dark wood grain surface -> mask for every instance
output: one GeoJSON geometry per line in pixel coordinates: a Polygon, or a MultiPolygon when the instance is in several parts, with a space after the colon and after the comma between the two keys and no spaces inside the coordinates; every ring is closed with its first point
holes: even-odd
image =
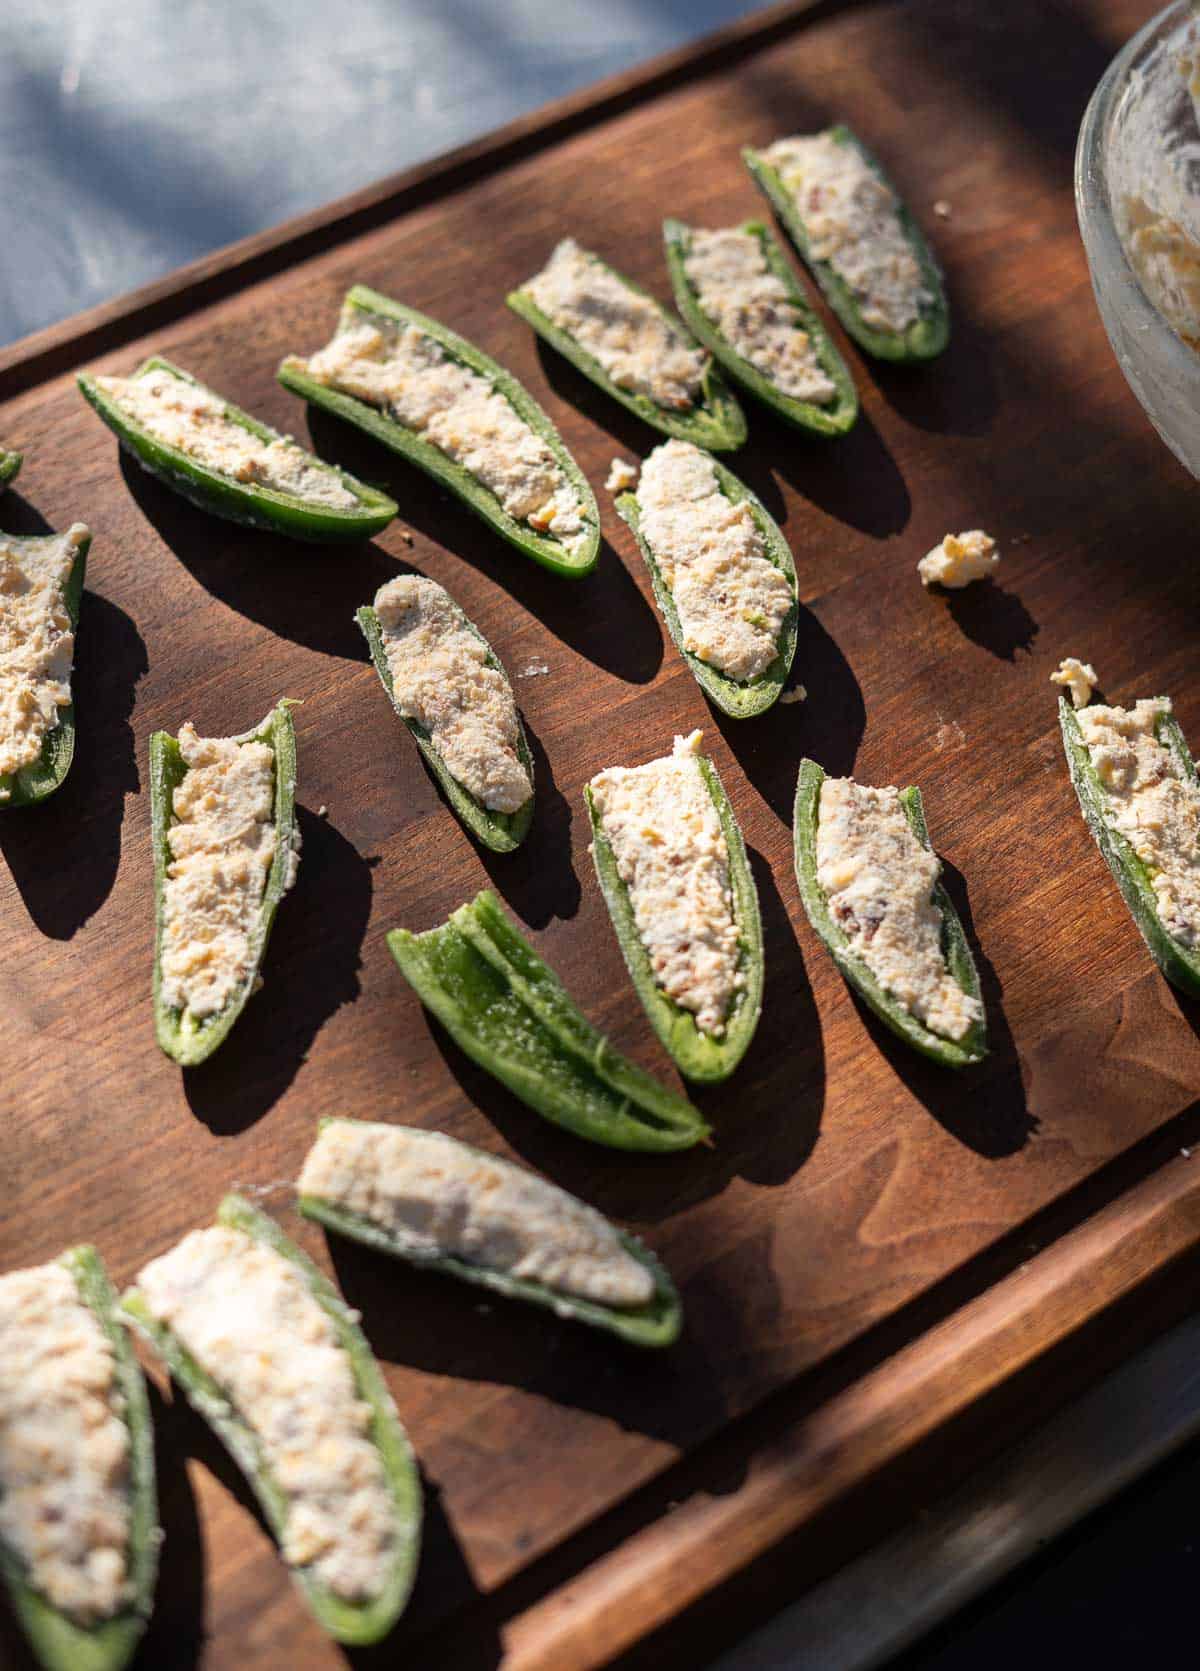
{"type": "MultiPolygon", "coordinates": [[[[0,1163],[2,1268],[94,1240],[120,1283],[240,1186],[328,1264],[323,1240],[295,1218],[289,1189],[320,1114],[421,1121],[526,1161],[641,1232],[677,1275],[688,1312],[686,1339],[663,1361],[634,1359],[601,1340],[335,1243],[331,1265],[372,1339],[427,1474],[429,1548],[404,1636],[415,1642],[521,1578],[542,1557],[724,1430],[753,1435],[753,1410],[934,1295],[987,1283],[986,1251],[1040,1214],[1050,1240],[1087,1208],[1085,1187],[1188,1108],[1200,1087],[1199,1013],[1158,978],[1078,815],[1061,756],[1050,671],[1066,653],[1093,660],[1114,700],[1169,691],[1194,742],[1200,741],[1200,694],[1191,675],[1200,590],[1191,556],[1198,491],[1152,433],[1114,365],[1090,296],[1069,190],[1073,139],[1086,97],[1117,45],[1153,8],[1139,1],[915,2],[819,12],[757,53],[656,88],[656,95],[545,146],[127,345],[97,365],[121,371],[154,349],[397,496],[404,521],[363,549],[316,551],[205,518],[125,460],[64,374],[26,387],[18,357],[0,377],[0,435],[27,458],[0,522],[20,532],[85,519],[95,532],[77,657],[78,753],[67,785],[44,808],[0,819],[0,1044],[7,1137],[0,1163]],[[360,280],[444,319],[513,369],[546,405],[593,482],[654,439],[536,342],[501,300],[568,230],[665,296],[660,217],[722,225],[762,211],[737,151],[842,116],[878,150],[938,246],[955,315],[946,357],[917,374],[868,364],[845,344],[865,409],[850,438],[820,446],[750,409],[751,443],[731,461],[781,522],[794,550],[804,610],[795,670],[810,699],[741,725],[713,715],[661,629],[633,543],[604,497],[605,546],[595,575],[576,585],[539,572],[415,472],[293,401],[272,378],[278,359],[327,339],[343,289],[360,280]],[[580,787],[599,767],[648,759],[701,725],[751,848],[766,926],[767,998],[757,1040],[733,1082],[700,1098],[716,1129],[715,1149],[663,1160],[611,1155],[549,1127],[473,1068],[425,1016],[386,952],[389,927],[429,928],[484,884],[496,889],[596,1022],[640,1062],[669,1075],[625,975],[592,871],[580,787]],[[304,858],[266,959],[266,986],[213,1062],[185,1076],[155,1049],[148,998],[152,919],[146,741],[154,728],[242,731],[283,695],[296,697],[304,858]],[[981,1069],[956,1077],[913,1059],[859,1010],[803,919],[791,870],[790,804],[800,756],[875,783],[917,783],[983,972],[995,1054],[981,1069]],[[482,856],[440,801],[367,663],[352,612],[405,563],[449,586],[512,672],[538,760],[539,815],[517,856],[482,856]],[[948,530],[989,529],[1005,551],[999,579],[950,599],[922,591],[915,561],[948,530]]],[[[147,1665],[333,1667],[345,1659],[312,1625],[234,1475],[202,1426],[166,1394],[156,1402],[167,1546],[147,1665]]]]}

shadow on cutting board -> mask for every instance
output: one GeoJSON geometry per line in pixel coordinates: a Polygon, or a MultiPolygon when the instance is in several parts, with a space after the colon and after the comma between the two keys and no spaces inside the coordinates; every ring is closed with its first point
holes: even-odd
{"type": "Polygon", "coordinates": [[[732,719],[712,707],[712,717],[748,779],[784,825],[791,829],[799,762],[806,754],[816,760],[830,777],[851,774],[867,718],[861,688],[844,654],[814,612],[801,605],[798,616],[796,649],[788,689],[802,685],[808,693],[804,703],[777,702],[770,710],[749,722],[732,719]]]}
{"type": "MultiPolygon", "coordinates": [[[[714,1430],[729,1414],[722,1365],[744,1365],[748,1357],[769,1350],[779,1312],[778,1288],[771,1264],[769,1230],[746,1237],[717,1261],[693,1271],[680,1285],[685,1320],[679,1341],[664,1351],[638,1349],[581,1322],[558,1318],[548,1309],[509,1299],[443,1274],[422,1270],[330,1233],[327,1246],[344,1299],[362,1314],[364,1328],[378,1357],[440,1377],[505,1388],[616,1423],[623,1430],[685,1446],[714,1430]],[[715,1359],[712,1342],[719,1342],[720,1362],[715,1359]]],[[[500,1514],[516,1529],[496,1528],[497,1540],[511,1536],[519,1553],[526,1547],[525,1503],[508,1496],[500,1514]]],[[[523,1408],[514,1402],[492,1414],[493,1434],[520,1433],[523,1408]]],[[[443,1438],[455,1450],[454,1419],[449,1405],[443,1438]]],[[[501,1466],[518,1471],[520,1457],[501,1457],[501,1466]]]]}
{"type": "Polygon", "coordinates": [[[778,489],[764,480],[768,465],[807,501],[829,516],[869,536],[881,538],[903,531],[911,515],[911,500],[903,476],[874,424],[863,409],[849,434],[831,440],[805,436],[763,407],[754,405],[754,439],[743,464],[743,454],[736,455],[732,466],[757,493],[791,537],[803,587],[804,553],[799,547],[803,531],[787,524],[784,505],[778,489]]]}
{"type": "MultiPolygon", "coordinates": [[[[653,680],[662,661],[662,639],[655,616],[607,541],[602,539],[597,569],[581,579],[558,577],[512,547],[445,488],[370,437],[332,415],[310,407],[307,420],[314,451],[366,480],[378,483],[400,503],[402,522],[479,570],[532,613],[549,632],[604,671],[635,685],[653,680]]],[[[504,660],[503,645],[495,646],[504,660]]]]}
{"type": "Polygon", "coordinates": [[[1038,1121],[1029,1113],[1015,1043],[1002,1006],[1002,988],[993,966],[980,947],[971,914],[965,881],[958,869],[943,858],[941,880],[960,917],[978,968],[987,1019],[989,1056],[980,1064],[960,1070],[947,1069],[923,1058],[885,1028],[851,990],[857,1008],[883,1054],[911,1092],[950,1135],[979,1156],[997,1160],[1019,1152],[1037,1129],[1038,1121]]]}
{"type": "Polygon", "coordinates": [[[120,454],[122,475],[140,510],[167,546],[201,586],[232,609],[288,640],[320,652],[362,662],[368,652],[353,614],[360,605],[370,603],[379,587],[406,569],[405,560],[394,558],[373,542],[324,546],[297,541],[265,531],[246,528],[198,510],[140,467],[123,449],[120,454]]]}
{"type": "MultiPolygon", "coordinates": [[[[31,919],[43,934],[57,940],[69,940],[105,902],[116,878],[126,797],[140,788],[130,717],[137,681],[148,671],[147,649],[133,621],[117,606],[84,587],[72,685],[75,701],[76,744],[73,761],[62,786],[40,805],[0,812],[0,848],[31,919]]],[[[7,504],[4,518],[13,532],[17,521],[34,522],[24,532],[48,532],[45,522],[34,513],[18,519],[7,504]]]]}
{"type": "Polygon", "coordinates": [[[580,882],[573,868],[570,836],[573,817],[572,807],[558,788],[546,752],[526,716],[522,715],[533,759],[536,802],[535,820],[524,842],[514,853],[497,854],[476,843],[476,849],[494,891],[504,899],[513,913],[528,926],[542,929],[552,918],[571,919],[578,913],[581,896],[580,882]]]}
{"type": "Polygon", "coordinates": [[[264,986],[252,999],[222,1045],[208,1062],[182,1072],[183,1092],[193,1113],[217,1136],[233,1135],[248,1128],[272,1107],[294,1078],[323,1022],[358,995],[361,944],[372,904],[372,866],[330,822],[299,806],[296,811],[303,842],[297,884],[281,903],[262,966],[264,986]],[[313,979],[314,951],[318,957],[319,974],[313,979]]]}

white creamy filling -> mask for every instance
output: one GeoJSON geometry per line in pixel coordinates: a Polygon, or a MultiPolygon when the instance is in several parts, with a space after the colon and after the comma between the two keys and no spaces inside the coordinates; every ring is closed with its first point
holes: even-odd
{"type": "Polygon", "coordinates": [[[620,876],[627,887],[638,933],[650,959],[656,984],[675,1004],[694,1013],[699,1029],[720,1038],[735,992],[745,984],[739,969],[739,937],[734,915],[728,851],[721,823],[698,763],[702,732],[675,739],[673,754],[639,767],[606,769],[593,778],[589,786],[620,876]]]}
{"type": "MultiPolygon", "coordinates": [[[[173,820],[167,833],[171,856],[164,885],[161,961],[162,998],[169,1008],[185,1010],[198,1020],[220,1012],[249,975],[253,954],[252,944],[275,851],[274,799],[276,755],[268,743],[199,737],[190,722],[181,728],[178,740],[188,771],[173,793],[173,820]]],[[[294,875],[294,855],[287,886],[294,875]]]]}
{"type": "Polygon", "coordinates": [[[372,1408],[360,1398],[351,1362],[328,1315],[312,1295],[301,1271],[285,1257],[239,1230],[218,1226],[192,1232],[141,1272],[136,1283],[154,1319],[168,1327],[203,1370],[211,1376],[260,1443],[266,1468],[288,1502],[281,1547],[285,1559],[349,1602],[375,1598],[384,1587],[395,1550],[395,1509],[378,1450],[371,1439],[372,1408]]]}
{"type": "Polygon", "coordinates": [[[956,535],[948,533],[939,544],[918,562],[917,568],[923,585],[937,584],[948,589],[960,589],[991,574],[1001,561],[993,538],[982,530],[970,530],[956,535]]]}
{"type": "Polygon", "coordinates": [[[442,345],[413,325],[399,326],[375,317],[368,321],[351,309],[331,342],[306,362],[307,373],[325,385],[377,407],[455,461],[494,496],[512,519],[526,522],[538,533],[552,535],[570,550],[578,547],[586,536],[582,507],[576,490],[552,450],[487,378],[451,358],[442,345]]]}
{"type": "Polygon", "coordinates": [[[785,394],[802,401],[824,405],[836,396],[836,386],[820,363],[810,334],[804,328],[792,297],[784,283],[769,267],[760,240],[753,234],[732,228],[713,231],[701,229],[692,231],[684,268],[702,311],[729,344],[785,394]]]}
{"type": "Polygon", "coordinates": [[[1169,214],[1157,212],[1140,197],[1129,193],[1122,202],[1126,250],[1139,281],[1149,300],[1173,329],[1190,347],[1200,348],[1200,243],[1169,214]]]}
{"type": "MultiPolygon", "coordinates": [[[[78,522],[56,540],[32,546],[0,534],[0,779],[37,762],[47,734],[59,724],[59,710],[71,703],[70,681],[75,636],[64,600],[64,590],[79,548],[90,532],[78,522]]],[[[10,797],[11,790],[0,783],[0,802],[10,797]]]]}
{"type": "Polygon", "coordinates": [[[486,647],[470,628],[460,608],[439,584],[416,575],[401,575],[381,587],[374,598],[398,710],[424,727],[453,777],[490,811],[514,813],[529,800],[533,786],[518,753],[520,730],[514,696],[505,674],[488,662],[486,647]]]}
{"type": "Polygon", "coordinates": [[[570,237],[558,243],[546,267],[523,287],[539,309],[594,357],[616,386],[644,396],[665,407],[687,409],[699,400],[708,358],[671,322],[653,299],[634,289],[570,237]]]}
{"type": "Polygon", "coordinates": [[[1082,708],[1077,717],[1092,763],[1105,792],[1105,815],[1109,824],[1124,836],[1149,872],[1161,922],[1168,933],[1189,948],[1200,945],[1200,790],[1185,776],[1172,751],[1156,738],[1157,719],[1172,710],[1168,698],[1140,699],[1131,710],[1097,704],[1082,708]]]}
{"type": "Polygon", "coordinates": [[[265,441],[226,415],[226,403],[212,393],[156,367],[135,378],[96,376],[95,383],[123,412],[149,432],[158,442],[178,449],[203,466],[241,485],[262,487],[332,509],[356,509],[360,502],[333,471],[321,467],[288,436],[265,441]]]}
{"type": "Polygon", "coordinates": [[[599,1213],[552,1184],[505,1161],[481,1153],[442,1134],[402,1127],[335,1120],[324,1127],[307,1157],[297,1188],[301,1195],[313,1195],[357,1214],[395,1235],[402,1245],[416,1253],[449,1255],[478,1266],[539,1284],[565,1295],[617,1308],[641,1307],[653,1298],[654,1282],[650,1271],[627,1251],[614,1229],[599,1213]]]}
{"type": "Polygon", "coordinates": [[[839,143],[829,132],[788,138],[777,141],[763,154],[796,200],[814,258],[828,263],[852,294],[862,319],[870,328],[899,334],[915,323],[934,299],[924,280],[921,266],[904,232],[897,196],[870,166],[853,143],[839,143]]]}
{"type": "Polygon", "coordinates": [[[931,1031],[952,1040],[960,1040],[982,1015],[981,1003],[963,991],[946,966],[941,947],[942,917],[931,897],[941,862],[914,836],[895,787],[873,788],[845,779],[826,778],[821,787],[816,843],[817,880],[827,899],[832,918],[848,939],[850,951],[863,961],[884,990],[931,1031]]]}
{"type": "Polygon", "coordinates": [[[613,457],[605,484],[606,491],[614,494],[634,489],[638,479],[638,467],[618,457],[613,457]]]}
{"type": "Polygon", "coordinates": [[[1092,693],[1098,683],[1097,675],[1091,664],[1084,663],[1074,657],[1068,657],[1061,662],[1058,670],[1050,675],[1050,681],[1069,690],[1074,708],[1079,709],[1085,707],[1090,701],[1092,693]]]}
{"type": "Polygon", "coordinates": [[[795,598],[788,578],[767,558],[765,542],[746,500],[736,505],[723,495],[711,457],[690,443],[673,439],[655,449],[644,462],[638,489],[640,527],[676,604],[685,649],[735,680],[745,681],[760,675],[776,657],[779,634],[795,598]]]}
{"type": "Polygon", "coordinates": [[[0,1539],[26,1570],[31,1587],[80,1625],[91,1625],[116,1613],[129,1597],[128,1562],[131,1531],[130,1444],[112,1346],[97,1319],[80,1297],[73,1275],[62,1264],[54,1263],[0,1277],[0,1539]]]}

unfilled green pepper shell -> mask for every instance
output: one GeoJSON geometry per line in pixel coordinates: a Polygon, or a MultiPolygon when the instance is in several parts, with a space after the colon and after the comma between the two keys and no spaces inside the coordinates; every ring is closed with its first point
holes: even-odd
{"type": "MultiPolygon", "coordinates": [[[[922,309],[921,316],[902,333],[881,330],[865,323],[853,294],[829,262],[814,256],[801,209],[780,175],[762,153],[748,147],[741,154],[754,180],[770,201],[796,247],[848,334],[871,355],[886,361],[916,363],[933,359],[946,348],[950,335],[949,312],[940,268],[922,233],[902,200],[895,193],[902,230],[921,268],[924,283],[933,300],[922,309]]],[[[894,188],[876,158],[846,125],[837,125],[828,132],[837,143],[855,148],[870,167],[894,193],[894,188]]]]}
{"type": "Polygon", "coordinates": [[[4,451],[0,449],[0,490],[16,479],[23,461],[23,455],[19,452],[4,451]]]}
{"type": "Polygon", "coordinates": [[[615,508],[634,534],[651,579],[653,593],[674,644],[706,696],[723,712],[734,719],[752,718],[768,710],[777,700],[786,683],[795,654],[798,625],[797,585],[794,562],[788,542],[758,497],[719,461],[711,460],[721,492],[732,504],[748,501],[754,521],[764,541],[764,555],[789,578],[794,602],[782,625],[777,642],[777,654],[763,673],[746,682],[735,681],[684,647],[684,636],[673,596],[664,579],[658,560],[641,529],[639,502],[634,491],[619,494],[615,508]]]}
{"type": "Polygon", "coordinates": [[[253,992],[279,903],[294,877],[298,856],[298,833],[295,816],[296,748],[290,701],[283,700],[256,727],[234,739],[240,743],[259,742],[269,743],[275,753],[274,854],[252,943],[249,968],[236,994],[219,1014],[198,1020],[185,1011],[168,1008],[161,995],[161,958],[164,929],[164,889],[171,856],[168,837],[173,818],[173,795],[188,770],[176,737],[162,731],[153,734],[150,741],[151,828],[155,859],[156,932],[153,988],[156,1035],[161,1048],[183,1067],[195,1066],[209,1058],[227,1036],[253,992]]]}
{"type": "Polygon", "coordinates": [[[279,367],[277,380],[294,394],[352,424],[444,485],[514,547],[553,573],[572,579],[589,574],[597,562],[600,537],[599,513],[591,487],[549,417],[520,382],[483,351],[437,321],[362,285],[352,287],[345,299],[340,329],[357,319],[381,318],[390,325],[413,326],[439,344],[451,359],[486,379],[548,447],[579,496],[585,527],[585,541],[573,552],[557,539],[511,517],[497,497],[462,466],[416,432],[363,401],[330,388],[309,375],[302,359],[290,355],[279,367]]]}
{"type": "Polygon", "coordinates": [[[694,230],[683,222],[668,218],[663,223],[665,251],[677,306],[693,335],[704,344],[740,386],[775,411],[783,420],[806,432],[823,438],[845,434],[857,420],[859,405],[852,375],[797,280],[776,239],[762,223],[749,221],[737,229],[758,241],[769,271],[784,284],[796,313],[798,326],[810,336],[819,364],[836,386],[836,395],[825,405],[800,400],[784,391],[731,344],[704,312],[685,267],[694,230]]]}
{"type": "MultiPolygon", "coordinates": [[[[1107,814],[1107,794],[1095,770],[1075,710],[1067,699],[1059,698],[1059,716],[1068,767],[1083,816],[1155,961],[1169,980],[1185,992],[1200,996],[1200,953],[1171,936],[1163,925],[1149,872],[1124,835],[1110,824],[1107,814]]],[[[1172,712],[1160,715],[1155,728],[1159,742],[1170,750],[1188,783],[1196,784],[1198,777],[1182,730],[1172,712]]]]}
{"type": "MultiPolygon", "coordinates": [[[[687,410],[665,407],[644,394],[622,388],[613,381],[596,358],[571,335],[558,326],[537,306],[527,289],[519,288],[507,295],[507,305],[594,384],[654,428],[667,435],[692,442],[711,451],[735,450],[745,442],[748,427],[740,406],[711,359],[704,377],[700,401],[687,410]]],[[[663,315],[675,329],[683,331],[680,322],[648,292],[594,254],[589,257],[614,275],[630,289],[654,301],[663,315]]]]}
{"type": "MultiPolygon", "coordinates": [[[[159,440],[123,410],[87,373],[77,378],[81,392],[124,446],[145,469],[199,508],[237,523],[280,533],[305,542],[331,543],[366,540],[386,527],[398,513],[396,503],[386,495],[313,455],[305,455],[308,463],[332,476],[360,501],[357,509],[341,509],[255,484],[243,484],[200,463],[188,453],[159,440]]],[[[279,433],[227,401],[224,416],[262,441],[282,439],[279,433]]],[[[158,355],[142,363],[133,376],[158,369],[206,393],[213,393],[188,373],[158,355]]]]}
{"type": "MultiPolygon", "coordinates": [[[[826,774],[816,762],[806,759],[801,763],[794,808],[794,864],[802,902],[813,928],[829,950],[845,979],[852,985],[872,1011],[890,1029],[921,1054],[945,1066],[960,1068],[980,1061],[987,1054],[985,1021],[976,1022],[959,1042],[932,1032],[898,1003],[879,983],[865,963],[850,951],[848,939],[833,918],[817,876],[816,842],[821,789],[826,774]]],[[[970,948],[953,903],[939,882],[931,895],[942,920],[942,952],[950,974],[964,992],[981,1001],[979,977],[970,948]]],[[[901,792],[900,801],[911,829],[923,846],[930,847],[919,788],[909,787],[901,792]]]]}
{"type": "MultiPolygon", "coordinates": [[[[216,1223],[242,1232],[275,1251],[297,1268],[310,1292],[330,1320],[351,1364],[360,1400],[371,1407],[371,1439],[380,1452],[395,1511],[396,1539],[394,1563],[382,1594],[370,1602],[350,1603],[321,1585],[302,1567],[291,1572],[317,1620],[334,1640],[351,1645],[371,1645],[386,1637],[403,1611],[414,1583],[419,1554],[422,1517],[421,1481],[411,1447],[367,1341],[336,1289],[270,1218],[234,1193],[225,1197],[218,1210],[216,1223]]],[[[123,1308],[162,1360],[192,1406],[211,1425],[244,1474],[277,1541],[283,1540],[287,1519],[287,1500],[267,1467],[259,1438],[233,1407],[216,1381],[201,1367],[168,1326],[158,1322],[135,1286],[123,1296],[123,1308]]]]}
{"type": "MultiPolygon", "coordinates": [[[[421,753],[459,820],[472,835],[490,850],[503,853],[515,850],[525,838],[531,825],[534,811],[534,792],[514,814],[490,810],[454,778],[426,729],[415,720],[401,713],[397,705],[380,624],[374,606],[364,606],[356,612],[355,618],[367,641],[372,661],[392,705],[413,736],[421,753]]],[[[518,755],[534,785],[534,763],[518,709],[518,755]]],[[[486,648],[489,664],[507,677],[506,671],[483,636],[461,610],[463,625],[475,635],[486,648]]]]}
{"type": "MultiPolygon", "coordinates": [[[[563,1294],[534,1281],[479,1265],[450,1254],[416,1251],[387,1229],[364,1216],[318,1196],[299,1195],[299,1212],[333,1231],[395,1258],[486,1288],[503,1296],[549,1309],[558,1316],[578,1321],[611,1333],[633,1345],[654,1348],[670,1346],[678,1337],[683,1319],[680,1300],[670,1276],[654,1255],[632,1236],[618,1232],[624,1248],[653,1274],[656,1290],[653,1300],[639,1309],[621,1309],[563,1294]]],[[[475,1153],[465,1142],[460,1147],[475,1153]]]]}
{"type": "Polygon", "coordinates": [[[630,977],[658,1037],[685,1078],[700,1083],[718,1083],[728,1078],[739,1064],[752,1039],[760,1017],[764,979],[763,941],[758,899],[741,832],[715,768],[706,757],[700,756],[697,763],[721,822],[729,857],[729,873],[733,896],[733,913],[739,936],[739,971],[745,984],[735,993],[722,1037],[717,1038],[699,1029],[694,1014],[671,1001],[657,984],[649,954],[639,934],[628,889],[621,876],[590,786],[584,790],[593,833],[592,852],[598,879],[630,977]]]}
{"type": "MultiPolygon", "coordinates": [[[[72,763],[75,745],[75,710],[73,701],[59,710],[58,723],[44,736],[41,754],[34,763],[12,774],[0,775],[0,786],[10,791],[0,802],[0,810],[30,806],[47,798],[62,784],[72,763]]],[[[78,631],[87,557],[91,542],[90,533],[76,546],[76,554],[62,591],[63,602],[74,632],[78,631]]],[[[0,534],[1,541],[20,550],[55,543],[65,537],[61,535],[37,536],[16,536],[0,534]]]]}
{"type": "Polygon", "coordinates": [[[617,1149],[654,1152],[682,1150],[708,1138],[708,1127],[697,1110],[619,1054],[581,1014],[556,976],[513,925],[487,889],[453,913],[446,924],[421,935],[395,929],[387,942],[406,979],[464,1052],[545,1118],[591,1141],[617,1149]]]}
{"type": "Polygon", "coordinates": [[[44,1671],[121,1671],[132,1659],[152,1612],[161,1533],[158,1524],[153,1435],[144,1380],[125,1327],[119,1319],[119,1307],[102,1262],[93,1248],[80,1245],[63,1254],[60,1261],[73,1275],[80,1297],[94,1314],[113,1350],[116,1376],[123,1403],[123,1417],[129,1433],[131,1523],[127,1567],[130,1597],[119,1613],[90,1627],[81,1626],[56,1609],[26,1582],[25,1569],[0,1541],[0,1572],[6,1583],[16,1615],[44,1671]]]}

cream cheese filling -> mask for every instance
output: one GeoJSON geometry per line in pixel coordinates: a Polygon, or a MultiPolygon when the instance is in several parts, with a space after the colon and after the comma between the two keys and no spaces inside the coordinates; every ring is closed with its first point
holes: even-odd
{"type": "Polygon", "coordinates": [[[307,361],[305,370],[317,381],[378,408],[455,461],[495,497],[509,516],[575,551],[588,535],[579,494],[549,446],[486,377],[451,358],[441,344],[414,325],[395,325],[377,316],[367,320],[350,310],[330,343],[307,361]]]}
{"type": "Polygon", "coordinates": [[[934,300],[900,218],[900,201],[852,143],[841,143],[828,132],[784,138],[771,145],[763,155],[795,198],[814,259],[828,263],[851,292],[863,321],[872,329],[899,334],[911,327],[934,300]]]}
{"type": "Polygon", "coordinates": [[[639,767],[606,769],[590,780],[591,793],[620,876],[627,889],[638,933],[649,956],[657,986],[671,1001],[695,1014],[698,1029],[721,1038],[735,993],[744,985],[726,841],[719,817],[698,762],[702,732],[676,739],[672,754],[639,767]]]}
{"type": "Polygon", "coordinates": [[[378,1596],[384,1588],[395,1554],[395,1508],[380,1455],[371,1438],[373,1411],[359,1395],[351,1361],[328,1314],[314,1298],[301,1271],[281,1254],[237,1229],[217,1226],[191,1232],[177,1246],[142,1269],[136,1283],[154,1319],[170,1328],[183,1347],[221,1389],[240,1418],[257,1436],[267,1470],[287,1503],[281,1546],[284,1557],[347,1602],[363,1602],[378,1596]]]}
{"type": "Polygon", "coordinates": [[[786,395],[808,403],[825,404],[835,398],[837,387],[820,362],[811,335],[803,326],[790,291],[768,265],[759,237],[736,228],[716,230],[693,229],[683,267],[696,292],[697,305],[729,344],[786,395]]]}
{"type": "Polygon", "coordinates": [[[885,991],[931,1032],[958,1041],[983,1014],[981,1003],[961,988],[948,969],[942,951],[942,916],[931,897],[941,869],[939,860],[913,834],[895,787],[867,787],[849,779],[826,778],[821,786],[816,845],[817,877],[834,921],[846,936],[850,951],[863,961],[885,991]]]}
{"type": "Polygon", "coordinates": [[[422,725],[453,777],[489,810],[512,814],[528,801],[533,789],[529,774],[519,755],[520,726],[512,689],[504,673],[489,663],[487,649],[444,588],[423,577],[402,574],[380,588],[374,599],[398,711],[422,725]]]}
{"type": "Polygon", "coordinates": [[[677,609],[685,649],[733,679],[744,682],[762,674],[777,656],[780,631],[795,599],[790,579],[766,557],[766,544],[747,500],[735,504],[722,493],[712,458],[691,443],[672,439],[654,450],[644,463],[638,487],[639,525],[677,609]]]}
{"type": "Polygon", "coordinates": [[[546,267],[523,287],[542,312],[590,353],[617,387],[645,396],[662,406],[682,410],[699,401],[709,355],[695,347],[650,297],[635,289],[569,237],[557,244],[546,267]]]}
{"type": "Polygon", "coordinates": [[[72,1273],[60,1263],[0,1276],[0,1538],[27,1573],[30,1586],[79,1625],[88,1627],[117,1613],[129,1598],[129,1550],[132,1527],[130,1485],[131,1451],[113,1348],[95,1315],[81,1298],[72,1273]]]}
{"type": "Polygon", "coordinates": [[[333,471],[319,467],[289,436],[265,441],[226,415],[226,403],[217,396],[158,367],[131,378],[97,376],[94,383],[128,416],[163,444],[178,449],[203,466],[241,485],[262,487],[334,510],[358,509],[360,502],[333,471]]]}
{"type": "Polygon", "coordinates": [[[1125,837],[1149,873],[1160,919],[1168,934],[1191,949],[1200,944],[1200,789],[1187,777],[1172,751],[1157,739],[1158,718],[1172,711],[1169,698],[1140,699],[1131,710],[1097,704],[1083,707],[1076,716],[1094,768],[1105,793],[1104,811],[1108,823],[1125,837]]]}
{"type": "Polygon", "coordinates": [[[642,1307],[654,1297],[653,1274],[625,1248],[616,1231],[599,1213],[544,1179],[437,1133],[396,1126],[335,1120],[324,1126],[308,1155],[297,1187],[300,1195],[312,1195],[357,1214],[390,1233],[415,1254],[451,1256],[480,1267],[539,1284],[563,1295],[617,1308],[642,1307]]]}
{"type": "MultiPolygon", "coordinates": [[[[163,889],[160,971],[162,999],[167,1006],[202,1020],[223,1010],[249,975],[263,900],[275,852],[276,829],[274,824],[275,754],[269,743],[222,738],[201,738],[189,722],[180,729],[178,740],[188,771],[173,792],[173,818],[167,834],[171,857],[163,889]]],[[[294,875],[294,852],[287,886],[294,875]]]]}
{"type": "MultiPolygon", "coordinates": [[[[31,546],[0,533],[0,779],[33,765],[40,757],[46,736],[59,724],[60,710],[72,702],[70,683],[75,639],[63,593],[81,545],[90,535],[86,526],[78,522],[55,540],[31,546]]],[[[11,789],[0,783],[0,802],[10,797],[11,789]]]]}

